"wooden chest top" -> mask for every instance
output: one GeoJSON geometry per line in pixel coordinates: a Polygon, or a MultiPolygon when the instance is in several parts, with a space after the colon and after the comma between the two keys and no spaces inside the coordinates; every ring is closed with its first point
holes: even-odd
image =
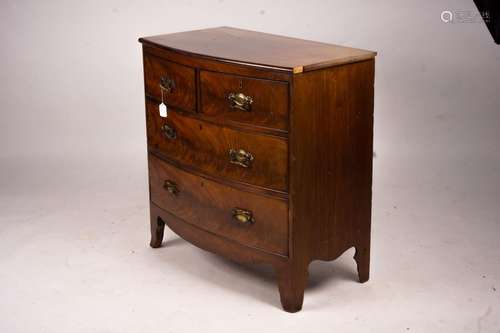
{"type": "Polygon", "coordinates": [[[318,42],[228,27],[215,28],[145,37],[140,39],[140,43],[149,44],[168,49],[224,60],[280,69],[297,73],[348,63],[371,59],[376,56],[376,52],[340,46],[318,42]]]}

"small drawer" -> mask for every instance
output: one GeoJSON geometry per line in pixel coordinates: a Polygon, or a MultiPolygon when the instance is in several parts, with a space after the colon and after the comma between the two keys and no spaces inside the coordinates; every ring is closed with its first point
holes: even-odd
{"type": "Polygon", "coordinates": [[[254,127],[258,127],[266,129],[276,129],[284,131],[288,131],[288,83],[284,82],[253,78],[207,71],[200,71],[201,95],[201,112],[208,116],[212,116],[220,120],[239,123],[254,127]]]}
{"type": "Polygon", "coordinates": [[[179,108],[185,111],[195,111],[196,105],[195,71],[193,68],[171,62],[146,53],[144,55],[144,73],[146,94],[151,96],[157,100],[161,100],[161,86],[164,86],[164,102],[169,106],[179,108]]]}
{"type": "Polygon", "coordinates": [[[166,210],[187,222],[208,231],[235,241],[244,245],[283,255],[288,255],[288,206],[286,201],[263,196],[242,191],[198,176],[179,169],[150,154],[149,155],[149,165],[151,201],[161,208],[166,210]]]}
{"type": "Polygon", "coordinates": [[[283,138],[240,131],[213,124],[174,112],[168,112],[168,118],[159,117],[157,102],[147,99],[147,127],[148,147],[158,150],[169,158],[185,165],[194,167],[204,173],[213,176],[285,192],[287,191],[288,150],[287,141],[283,138]]]}

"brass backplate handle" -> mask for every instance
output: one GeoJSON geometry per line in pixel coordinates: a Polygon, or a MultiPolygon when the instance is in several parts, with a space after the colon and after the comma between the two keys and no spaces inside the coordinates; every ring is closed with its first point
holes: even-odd
{"type": "Polygon", "coordinates": [[[232,214],[233,220],[239,224],[243,224],[243,225],[247,224],[251,224],[255,223],[255,220],[252,211],[239,208],[233,208],[232,210],[232,214]]]}
{"type": "Polygon", "coordinates": [[[175,82],[171,77],[170,79],[167,75],[160,77],[160,84],[159,82],[160,89],[166,92],[171,93],[175,88],[175,82]]]}
{"type": "Polygon", "coordinates": [[[171,140],[172,140],[176,139],[177,135],[175,128],[172,127],[167,124],[166,124],[162,126],[161,129],[165,137],[171,140]]]}
{"type": "Polygon", "coordinates": [[[247,96],[240,92],[241,93],[230,93],[228,96],[229,104],[230,108],[242,110],[241,111],[251,112],[251,106],[253,102],[253,99],[249,96],[247,96]]]}
{"type": "Polygon", "coordinates": [[[176,183],[170,180],[165,180],[164,184],[163,186],[165,190],[166,190],[173,195],[177,195],[179,192],[178,188],[176,183]]]}
{"type": "Polygon", "coordinates": [[[252,154],[242,149],[230,149],[229,152],[229,159],[230,163],[235,164],[236,164],[245,168],[249,168],[252,164],[252,162],[254,158],[252,154]]]}

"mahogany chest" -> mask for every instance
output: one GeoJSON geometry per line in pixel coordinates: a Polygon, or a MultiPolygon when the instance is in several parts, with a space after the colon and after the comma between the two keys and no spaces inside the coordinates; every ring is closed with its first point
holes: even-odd
{"type": "Polygon", "coordinates": [[[267,263],[275,268],[282,305],[285,311],[293,312],[301,310],[309,263],[314,260],[334,260],[349,248],[354,247],[360,283],[367,281],[369,276],[374,82],[374,52],[226,27],[140,38],[143,49],[151,219],[151,247],[161,247],[165,224],[190,243],[238,262],[267,263]]]}

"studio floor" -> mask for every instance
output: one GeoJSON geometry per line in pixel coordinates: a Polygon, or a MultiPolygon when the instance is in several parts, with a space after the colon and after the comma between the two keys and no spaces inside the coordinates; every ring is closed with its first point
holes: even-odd
{"type": "MultiPolygon", "coordinates": [[[[282,333],[394,333],[500,333],[500,74],[500,51],[472,0],[417,1],[264,0],[106,1],[26,1],[0,0],[0,54],[2,79],[0,83],[0,333],[282,333]],[[353,248],[333,262],[312,262],[302,311],[292,314],[282,311],[273,270],[265,266],[239,265],[192,246],[167,229],[162,248],[150,249],[143,62],[139,37],[219,26],[229,26],[377,51],[375,76],[374,159],[371,266],[370,281],[358,284],[353,248]],[[454,21],[443,20],[443,14],[454,14],[454,21]]],[[[250,50],[252,45],[235,45],[250,50]]]]}
{"type": "Polygon", "coordinates": [[[352,248],[334,262],[313,262],[310,267],[310,277],[302,312],[292,314],[282,311],[271,267],[239,265],[194,247],[167,230],[162,249],[149,248],[147,173],[146,156],[122,156],[36,159],[38,164],[30,164],[30,158],[3,159],[0,192],[0,332],[223,332],[441,332],[500,332],[500,301],[499,190],[490,179],[498,173],[500,162],[486,157],[481,161],[462,163],[463,156],[437,157],[427,163],[379,153],[374,161],[374,184],[371,280],[363,285],[357,282],[352,248]],[[424,165],[433,165],[432,171],[422,172],[424,165]]]}

